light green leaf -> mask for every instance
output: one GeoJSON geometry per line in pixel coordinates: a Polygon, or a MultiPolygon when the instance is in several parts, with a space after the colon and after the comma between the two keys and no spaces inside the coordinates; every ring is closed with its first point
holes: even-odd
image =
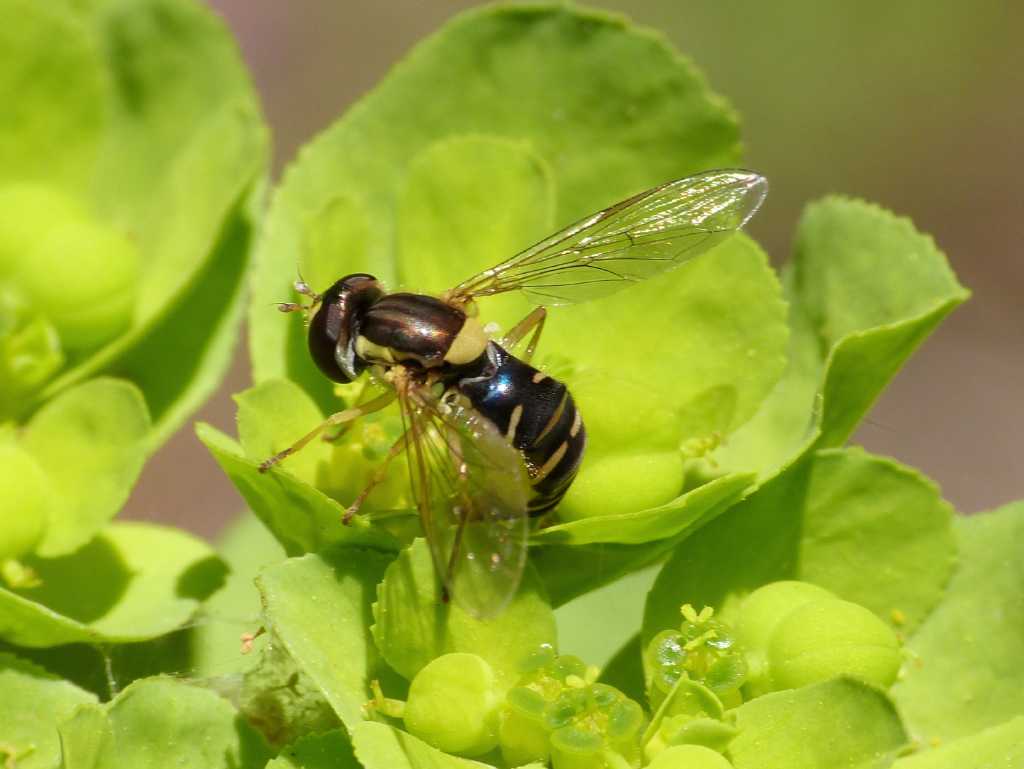
{"type": "Polygon", "coordinates": [[[614,376],[633,371],[648,391],[645,400],[654,400],[673,411],[683,440],[726,435],[750,417],[784,371],[787,330],[780,286],[764,252],[748,237],[739,234],[720,245],[705,257],[604,300],[553,310],[550,331],[545,330],[544,349],[554,354],[571,355],[576,367],[564,378],[578,393],[596,453],[614,450],[625,421],[635,432],[651,429],[645,421],[622,420],[623,398],[616,398],[614,376]],[[611,410],[618,427],[605,438],[602,430],[595,431],[595,415],[611,410]],[[603,392],[586,387],[596,371],[608,377],[612,386],[603,392]],[[594,329],[606,329],[607,336],[594,333],[594,329]]]}
{"type": "Polygon", "coordinates": [[[267,769],[361,769],[354,755],[352,745],[341,730],[303,738],[283,749],[278,756],[267,764],[267,769]]]}
{"type": "Polygon", "coordinates": [[[559,653],[578,656],[588,664],[604,668],[613,657],[635,634],[642,621],[642,602],[637,599],[648,592],[657,574],[655,567],[628,575],[608,585],[585,594],[558,608],[555,613],[558,626],[559,653]]]}
{"type": "MultiPolygon", "coordinates": [[[[323,421],[325,417],[309,396],[295,384],[287,380],[268,380],[233,397],[238,407],[237,418],[239,439],[247,458],[261,460],[269,458],[307,433],[323,421]]],[[[330,461],[331,449],[324,441],[316,440],[287,460],[287,470],[305,483],[315,484],[319,464],[330,461]]]]}
{"type": "Polygon", "coordinates": [[[256,661],[265,636],[255,640],[252,654],[242,655],[240,640],[244,633],[254,633],[261,623],[260,597],[253,581],[264,566],[283,561],[286,557],[283,549],[258,518],[245,512],[232,523],[221,537],[217,549],[229,570],[224,586],[208,598],[202,608],[204,620],[189,631],[189,662],[193,675],[200,677],[222,676],[250,669],[256,661]]]}
{"type": "Polygon", "coordinates": [[[96,702],[95,696],[46,672],[42,668],[8,654],[0,654],[0,750],[0,754],[7,763],[20,769],[49,769],[56,766],[60,759],[60,744],[57,732],[57,725],[72,714],[77,707],[96,702]]]}
{"type": "Polygon", "coordinates": [[[125,501],[144,463],[146,442],[150,421],[145,402],[137,388],[127,382],[101,378],[86,383],[63,394],[49,403],[34,416],[22,435],[21,445],[36,461],[44,473],[52,491],[48,527],[37,551],[41,557],[54,557],[72,552],[90,540],[119,510],[125,501]]]}
{"type": "Polygon", "coordinates": [[[112,769],[156,769],[168,766],[169,757],[177,766],[234,769],[259,769],[265,766],[270,754],[263,739],[239,716],[231,705],[214,692],[170,678],[151,678],[137,681],[125,689],[108,705],[107,714],[112,730],[112,739],[104,747],[98,765],[112,769]]]}
{"type": "Polygon", "coordinates": [[[60,769],[105,769],[101,763],[104,752],[109,751],[112,738],[112,730],[104,708],[98,704],[86,704],[78,707],[71,717],[59,724],[58,730],[60,741],[60,769]]]}
{"type": "Polygon", "coordinates": [[[518,677],[520,662],[545,644],[557,647],[555,619],[540,582],[531,566],[527,564],[519,590],[502,613],[487,621],[473,618],[454,602],[444,604],[427,543],[418,538],[389,565],[378,591],[378,599],[374,607],[373,637],[381,654],[393,669],[410,681],[426,663],[445,653],[464,652],[477,654],[490,664],[502,686],[511,686],[518,677]]]}
{"type": "Polygon", "coordinates": [[[173,169],[167,184],[171,188],[160,214],[159,224],[148,238],[140,236],[144,269],[133,326],[124,334],[54,380],[37,396],[40,403],[76,382],[108,370],[139,384],[157,424],[151,443],[159,444],[210,394],[225,371],[235,344],[235,330],[240,319],[242,275],[247,265],[252,223],[245,206],[265,154],[265,138],[253,108],[231,103],[218,112],[173,169]],[[166,365],[168,350],[174,349],[180,365],[170,368],[166,365]]]}
{"type": "MultiPolygon", "coordinates": [[[[95,176],[95,193],[102,209],[113,213],[116,220],[133,228],[143,221],[155,222],[162,214],[177,218],[181,212],[166,207],[167,200],[158,192],[187,148],[212,123],[223,106],[238,99],[255,106],[257,100],[235,43],[223,20],[203,4],[185,0],[109,0],[85,14],[101,42],[113,87],[110,94],[111,121],[95,176]]],[[[227,186],[237,184],[237,178],[209,179],[195,182],[193,190],[200,198],[213,193],[214,182],[227,186]]],[[[235,150],[230,144],[224,147],[226,163],[235,150]]],[[[191,211],[203,217],[202,206],[194,206],[191,211]]]]}
{"type": "Polygon", "coordinates": [[[888,765],[908,741],[893,704],[882,692],[854,680],[836,679],[821,684],[765,695],[745,703],[733,712],[739,733],[728,746],[730,758],[737,769],[872,769],[888,765]]]}
{"type": "MultiPolygon", "coordinates": [[[[33,87],[47,102],[54,126],[81,120],[81,133],[94,145],[84,174],[92,177],[86,208],[139,247],[142,269],[130,327],[113,341],[85,356],[77,356],[56,378],[35,390],[28,411],[34,410],[64,389],[104,372],[131,380],[142,389],[156,426],[148,438],[151,447],[161,444],[213,390],[230,362],[242,305],[241,284],[247,260],[253,210],[247,210],[267,158],[267,142],[254,93],[234,43],[220,19],[201,4],[188,0],[114,0],[76,8],[72,24],[96,51],[100,93],[79,83],[91,71],[85,62],[61,81],[60,95],[33,87]],[[106,120],[95,128],[76,109],[79,99],[88,99],[106,120]],[[180,365],[167,368],[168,350],[174,350],[180,365]]],[[[47,55],[47,62],[61,62],[78,50],[54,32],[62,57],[47,55]]],[[[60,144],[72,149],[77,145],[70,137],[60,144]]],[[[4,0],[16,7],[30,4],[4,0]]],[[[34,155],[18,147],[19,155],[34,155]]],[[[60,158],[58,150],[46,156],[60,158]]]]}
{"type": "MultiPolygon", "coordinates": [[[[367,270],[389,281],[401,275],[448,279],[447,267],[487,268],[493,256],[508,256],[546,233],[533,230],[547,224],[563,225],[649,186],[708,167],[735,165],[739,155],[735,117],[686,61],[654,35],[636,30],[617,18],[562,6],[488,8],[463,14],[420,45],[358,106],[305,148],[278,189],[258,254],[250,321],[255,379],[286,376],[297,381],[327,410],[331,393],[311,364],[296,353],[303,348],[300,324],[284,322],[267,304],[288,297],[296,266],[303,262],[310,224],[336,199],[359,213],[371,233],[363,254],[338,254],[333,273],[317,272],[325,282],[352,271],[367,270]],[[459,186],[459,203],[429,184],[426,172],[459,157],[443,175],[459,186]],[[520,198],[524,188],[546,190],[548,170],[556,185],[552,219],[548,223],[546,202],[520,198]],[[406,221],[412,201],[444,204],[443,220],[432,223],[417,211],[414,224],[406,221]],[[485,211],[508,211],[511,215],[481,229],[473,226],[474,213],[460,210],[482,206],[485,211]],[[419,254],[440,255],[450,245],[443,272],[421,273],[419,254]],[[495,187],[496,194],[473,198],[474,184],[495,187]],[[453,235],[444,222],[454,222],[477,229],[453,235]],[[444,240],[412,244],[412,236],[427,233],[444,240]],[[485,157],[474,181],[469,165],[473,156],[485,157]],[[512,224],[524,229],[513,243],[512,224]],[[475,240],[475,264],[467,262],[475,240]]],[[[428,290],[446,287],[409,284],[406,288],[428,290]]]]}
{"type": "Polygon", "coordinates": [[[215,591],[223,581],[224,566],[207,544],[181,531],[157,525],[138,523],[112,524],[82,548],[69,555],[51,559],[32,558],[25,561],[40,577],[41,586],[16,590],[0,589],[0,636],[13,643],[33,647],[46,647],[75,642],[116,643],[146,640],[169,632],[182,624],[195,612],[202,600],[215,591]],[[81,589],[86,574],[89,590],[81,589]]]}
{"type": "Polygon", "coordinates": [[[842,445],[900,366],[948,314],[968,297],[968,292],[957,282],[945,258],[929,236],[917,232],[908,220],[862,201],[833,197],[809,205],[798,227],[795,255],[786,275],[793,333],[788,369],[758,415],[715,457],[725,466],[746,469],[759,465],[766,473],[792,460],[799,451],[842,445]]]}
{"type": "MultiPolygon", "coordinates": [[[[411,290],[441,293],[483,268],[501,262],[528,244],[541,239],[552,231],[555,193],[548,165],[533,149],[531,140],[510,140],[500,135],[451,136],[434,142],[412,158],[397,209],[397,273],[394,284],[411,290]]],[[[486,304],[486,320],[498,322],[507,330],[533,308],[523,297],[506,297],[486,304]]]]}
{"type": "Polygon", "coordinates": [[[4,65],[0,70],[0,100],[4,105],[4,119],[0,126],[0,176],[4,180],[36,179],[81,188],[85,185],[93,166],[106,122],[105,92],[107,85],[97,48],[88,31],[68,12],[57,3],[38,3],[31,0],[1,0],[0,17],[8,21],[0,27],[0,49],[3,53],[4,65]]]}
{"type": "Polygon", "coordinates": [[[387,532],[357,515],[348,526],[341,523],[346,508],[322,492],[293,476],[285,465],[265,474],[258,471],[259,461],[246,457],[241,446],[209,425],[199,422],[196,427],[197,434],[238,489],[250,507],[279,541],[290,556],[324,549],[333,544],[374,547],[383,550],[398,550],[397,541],[387,532]]]}
{"type": "Polygon", "coordinates": [[[643,630],[645,644],[659,631],[676,625],[681,604],[709,605],[728,613],[743,596],[761,585],[783,579],[797,579],[818,584],[843,598],[867,607],[888,623],[899,617],[905,630],[916,628],[940,598],[953,566],[955,547],[951,532],[952,511],[932,483],[912,469],[856,449],[818,451],[764,485],[755,493],[683,542],[664,566],[647,600],[643,630]]]}
{"type": "Polygon", "coordinates": [[[904,678],[895,685],[892,692],[912,733],[923,741],[936,738],[945,741],[967,736],[1020,714],[1024,709],[1024,669],[1019,662],[1024,655],[1024,561],[1021,557],[1021,544],[1024,540],[1024,503],[1016,502],[992,512],[958,519],[954,528],[960,549],[959,564],[940,604],[907,643],[909,656],[904,678]]]}
{"type": "Polygon", "coordinates": [[[1004,723],[969,735],[920,753],[899,759],[892,765],[892,769],[1003,769],[1024,765],[1024,716],[1019,716],[1004,723]]]}
{"type": "Polygon", "coordinates": [[[492,769],[486,764],[450,755],[433,747],[405,732],[383,724],[367,721],[359,724],[353,731],[353,744],[356,756],[364,769],[492,769]]]}
{"type": "Polygon", "coordinates": [[[343,722],[350,730],[364,718],[362,707],[372,697],[368,682],[377,676],[379,657],[370,638],[371,605],[376,596],[376,587],[383,577],[390,558],[379,552],[346,547],[292,559],[264,569],[256,580],[263,602],[266,624],[282,642],[294,661],[317,685],[343,722]]]}
{"type": "MultiPolygon", "coordinates": [[[[663,505],[638,511],[589,517],[540,529],[532,539],[537,544],[560,544],[587,545],[605,542],[632,545],[681,536],[694,531],[739,500],[745,490],[751,486],[755,476],[748,474],[733,474],[713,480],[663,505]]],[[[588,477],[585,472],[575,483],[585,485],[588,477]]]]}
{"type": "Polygon", "coordinates": [[[558,607],[581,595],[613,582],[622,577],[657,562],[673,549],[676,540],[661,540],[638,545],[626,545],[602,543],[591,545],[562,545],[530,547],[530,560],[540,576],[552,605],[558,607]]]}

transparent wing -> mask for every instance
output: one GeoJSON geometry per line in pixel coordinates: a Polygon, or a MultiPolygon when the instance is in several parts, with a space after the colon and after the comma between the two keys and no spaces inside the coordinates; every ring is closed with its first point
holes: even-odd
{"type": "Polygon", "coordinates": [[[703,253],[745,225],[761,204],[768,190],[765,178],[750,171],[730,169],[710,171],[663,184],[594,214],[549,237],[512,258],[465,281],[448,293],[457,302],[519,289],[538,304],[553,305],[574,303],[602,297],[675,267],[703,253]]]}
{"type": "Polygon", "coordinates": [[[529,531],[527,509],[530,485],[522,457],[491,424],[466,405],[441,403],[425,390],[412,388],[400,393],[401,412],[411,437],[407,453],[412,489],[436,571],[449,595],[464,609],[483,619],[501,612],[517,590],[525,564],[529,531]]]}

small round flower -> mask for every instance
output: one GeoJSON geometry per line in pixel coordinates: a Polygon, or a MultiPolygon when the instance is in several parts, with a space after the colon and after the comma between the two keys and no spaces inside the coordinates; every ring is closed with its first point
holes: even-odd
{"type": "Polygon", "coordinates": [[[699,614],[688,604],[682,608],[683,620],[679,630],[663,630],[650,643],[647,650],[647,658],[649,674],[648,691],[652,709],[657,709],[682,675],[701,683],[720,697],[736,692],[743,683],[747,674],[746,660],[730,628],[722,622],[713,619],[713,609],[706,607],[699,614]]]}

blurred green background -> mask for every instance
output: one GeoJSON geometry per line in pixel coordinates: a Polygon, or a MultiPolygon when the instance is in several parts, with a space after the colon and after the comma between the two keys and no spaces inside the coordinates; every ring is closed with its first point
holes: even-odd
{"type": "MultiPolygon", "coordinates": [[[[605,0],[596,4],[659,30],[696,63],[716,91],[727,97],[742,116],[750,166],[768,176],[773,190],[751,229],[778,263],[786,260],[797,218],[806,201],[833,191],[863,197],[912,218],[918,228],[932,234],[973,296],[902,370],[854,441],[919,468],[939,482],[947,498],[962,512],[986,509],[1022,495],[1024,431],[1024,161],[1020,132],[1024,119],[1024,4],[1007,0],[914,0],[906,2],[782,0],[773,3],[701,0],[605,0]]],[[[233,30],[255,78],[275,140],[276,174],[305,142],[329,124],[381,78],[409,48],[456,12],[477,4],[452,0],[209,0],[233,30]]],[[[203,534],[214,534],[241,505],[240,499],[187,427],[149,464],[129,504],[130,517],[176,520],[203,534]]],[[[248,384],[248,360],[241,349],[229,379],[199,417],[231,431],[235,409],[229,395],[248,384]]]]}

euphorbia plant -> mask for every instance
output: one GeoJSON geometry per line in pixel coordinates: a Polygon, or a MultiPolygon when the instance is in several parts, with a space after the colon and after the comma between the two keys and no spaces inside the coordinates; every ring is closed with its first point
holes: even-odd
{"type": "MultiPolygon", "coordinates": [[[[522,587],[503,614],[484,622],[442,601],[428,549],[418,533],[401,466],[347,527],[340,518],[402,426],[396,414],[385,412],[260,474],[258,463],[361,394],[357,385],[333,389],[308,360],[300,319],[274,313],[272,303],[288,300],[296,269],[317,289],[352,271],[372,272],[393,288],[439,292],[580,216],[648,186],[706,168],[742,165],[735,115],[689,64],[657,37],[617,19],[556,5],[486,9],[461,16],[422,44],[368,96],[301,152],[274,193],[254,260],[250,324],[255,386],[238,395],[238,441],[204,424],[198,433],[255,513],[230,534],[222,553],[236,573],[162,670],[188,673],[188,680],[121,676],[122,691],[92,694],[11,656],[4,664],[9,689],[51,704],[13,737],[0,734],[3,750],[32,766],[27,743],[58,733],[66,765],[134,765],[173,747],[175,761],[206,766],[233,765],[287,767],[614,767],[780,769],[979,767],[1023,760],[1020,562],[1012,553],[1024,526],[1024,505],[957,521],[931,481],[892,460],[842,445],[906,357],[966,295],[935,245],[906,221],[865,202],[833,197],[811,204],[797,226],[796,250],[778,277],[755,242],[740,234],[688,266],[604,300],[551,312],[537,361],[572,387],[591,439],[583,470],[550,525],[535,529],[522,587]],[[585,658],[600,643],[561,648],[562,637],[618,639],[622,648],[609,659],[585,658]],[[623,600],[645,605],[637,628],[605,608],[623,600]],[[637,595],[635,572],[650,567],[649,593],[637,595]],[[558,610],[577,596],[590,612],[558,610]]],[[[504,328],[525,312],[517,297],[503,297],[480,309],[504,328]]]]}

